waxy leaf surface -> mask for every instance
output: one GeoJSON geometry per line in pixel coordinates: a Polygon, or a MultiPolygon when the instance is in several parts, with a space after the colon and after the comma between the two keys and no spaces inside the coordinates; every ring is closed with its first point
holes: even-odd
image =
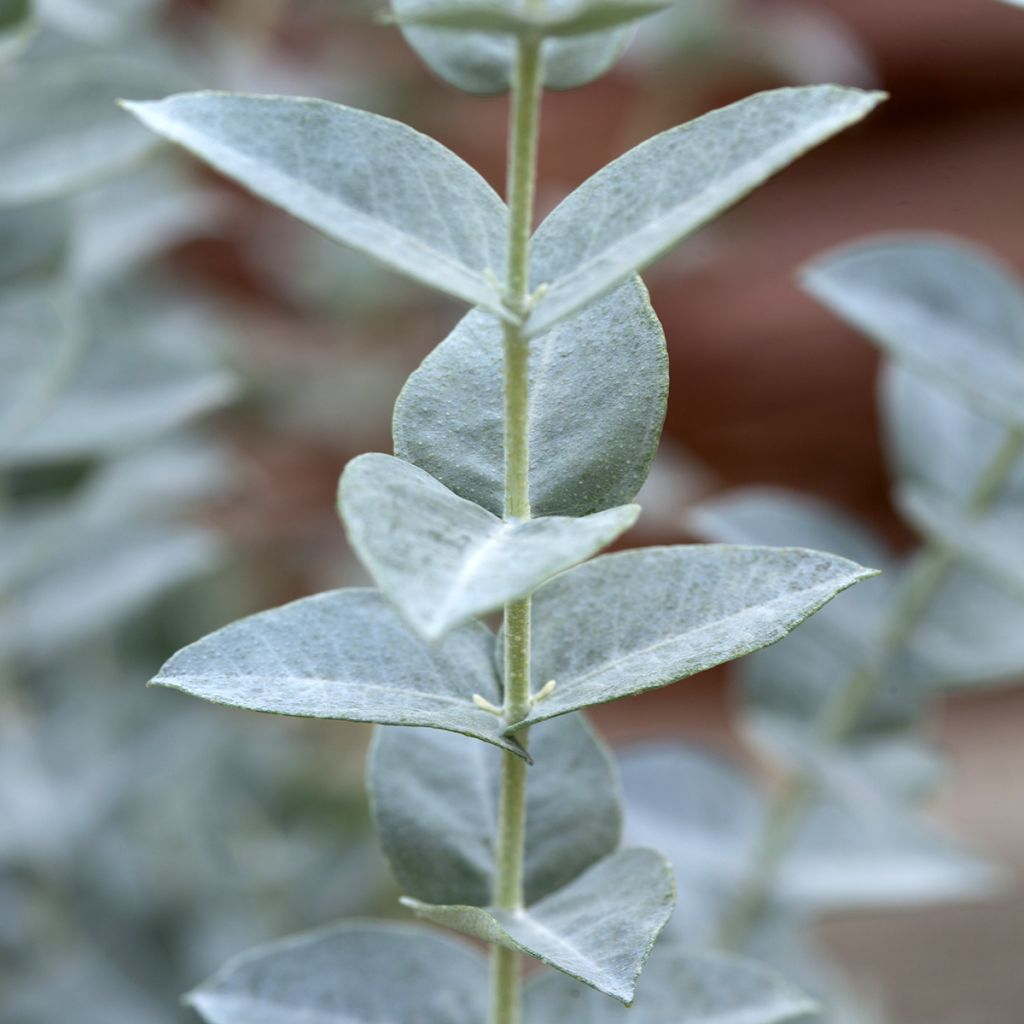
{"type": "Polygon", "coordinates": [[[625,849],[599,862],[562,889],[521,912],[465,906],[436,906],[409,899],[402,900],[420,916],[470,935],[524,953],[628,1005],[633,1001],[638,977],[656,939],[671,914],[675,898],[672,873],[663,857],[649,849],[625,849]]]}
{"type": "MultiPolygon", "coordinates": [[[[668,390],[667,359],[664,336],[641,282],[637,277],[531,342],[529,424],[531,509],[535,516],[581,516],[631,502],[647,477],[663,424],[668,390]]],[[[504,505],[502,329],[493,317],[476,310],[467,315],[409,379],[396,402],[393,429],[396,455],[421,467],[459,495],[500,516],[504,505]]]]}
{"type": "MultiPolygon", "coordinates": [[[[522,18],[522,9],[517,0],[492,0],[486,6],[494,19],[503,19],[498,31],[456,31],[402,23],[406,19],[426,18],[451,11],[455,5],[449,0],[392,0],[392,9],[409,44],[432,70],[446,81],[464,91],[484,95],[493,95],[509,89],[516,65],[516,39],[503,32],[507,18],[522,18]]],[[[620,55],[631,35],[629,24],[604,31],[593,31],[575,38],[549,39],[542,45],[543,82],[550,88],[574,88],[604,74],[620,55]]],[[[576,0],[546,0],[546,18],[553,20],[570,20],[590,8],[576,0]]],[[[467,11],[484,9],[485,4],[458,4],[467,11]]],[[[638,3],[624,3],[620,0],[615,6],[639,7],[638,3]]]]}
{"type": "Polygon", "coordinates": [[[486,269],[502,277],[507,213],[500,198],[473,169],[437,142],[397,121],[321,100],[208,92],[175,95],[159,102],[126,105],[147,127],[188,149],[222,173],[338,241],[362,251],[398,271],[467,302],[502,313],[501,297],[484,275],[486,269]]]}
{"type": "Polygon", "coordinates": [[[810,86],[761,93],[652,138],[598,172],[559,205],[537,230],[533,255],[532,287],[549,286],[529,317],[527,329],[538,334],[650,263],[809,149],[864,117],[882,98],[882,94],[832,86],[810,86]]]}
{"type": "Polygon", "coordinates": [[[187,995],[186,1000],[208,1024],[396,1024],[478,1024],[487,1016],[486,960],[471,948],[420,927],[355,921],[299,935],[253,949],[232,959],[208,980],[187,995]]]}
{"type": "MultiPolygon", "coordinates": [[[[486,745],[435,730],[377,729],[368,765],[368,782],[378,835],[403,893],[426,903],[486,906],[493,896],[501,754],[486,745]]],[[[579,714],[551,722],[531,735],[530,750],[534,763],[527,775],[527,826],[524,888],[528,906],[563,887],[619,845],[621,814],[617,774],[607,750],[579,714]]]]}
{"type": "Polygon", "coordinates": [[[434,640],[455,626],[526,595],[551,577],[594,554],[635,522],[640,508],[632,504],[582,518],[546,517],[522,521],[506,521],[455,494],[424,471],[400,459],[380,454],[367,454],[350,462],[340,480],[339,505],[352,545],[380,588],[424,637],[434,640]]]}
{"type": "Polygon", "coordinates": [[[21,70],[4,85],[4,100],[0,113],[0,207],[27,204],[71,193],[132,165],[155,146],[155,139],[115,105],[118,98],[156,96],[171,86],[167,73],[143,62],[107,56],[44,64],[21,70]]]}
{"type": "Polygon", "coordinates": [[[932,236],[911,236],[867,240],[818,258],[802,272],[804,288],[853,326],[865,333],[900,361],[958,393],[981,410],[1009,424],[1024,427],[1024,291],[1020,282],[994,260],[960,241],[932,236]]]}
{"type": "Polygon", "coordinates": [[[754,960],[718,953],[694,951],[664,940],[653,952],[645,968],[635,1003],[627,1009],[559,975],[549,975],[529,984],[525,995],[526,1017],[532,1024],[565,1024],[569,1021],[585,1021],[589,1024],[707,1024],[778,1024],[814,1012],[817,1005],[775,972],[754,960]]]}
{"type": "Polygon", "coordinates": [[[636,550],[601,557],[558,577],[538,591],[534,598],[533,677],[535,692],[549,680],[556,680],[555,691],[516,729],[570,711],[660,687],[776,642],[845,588],[875,573],[838,556],[795,548],[765,548],[719,545],[690,545],[636,550]]]}
{"type": "Polygon", "coordinates": [[[500,719],[474,705],[474,692],[499,706],[502,700],[493,662],[493,634],[476,622],[451,632],[439,645],[431,646],[417,636],[385,598],[375,590],[351,589],[324,593],[242,619],[181,650],[168,661],[153,681],[220,704],[283,715],[439,728],[461,733],[520,752],[516,745],[502,738],[500,719]]]}

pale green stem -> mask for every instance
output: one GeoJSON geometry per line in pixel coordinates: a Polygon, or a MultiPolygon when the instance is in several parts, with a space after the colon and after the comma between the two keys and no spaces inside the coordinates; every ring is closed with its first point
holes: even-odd
{"type": "MultiPolygon", "coordinates": [[[[510,122],[508,196],[510,214],[505,302],[520,322],[528,310],[530,240],[533,218],[541,91],[540,46],[536,43],[520,42],[512,93],[513,108],[510,122]]],[[[529,519],[529,343],[518,321],[504,325],[505,479],[505,514],[507,518],[529,519]]],[[[505,752],[502,763],[497,832],[494,905],[515,911],[523,906],[523,872],[526,820],[526,762],[514,755],[505,752]]],[[[528,715],[531,702],[530,661],[530,626],[531,604],[529,598],[506,605],[504,618],[505,720],[512,725],[528,715]]],[[[519,1024],[521,995],[519,954],[495,945],[492,950],[490,1024],[519,1024]]],[[[525,730],[516,736],[525,746],[527,738],[525,730]]]]}
{"type": "MultiPolygon", "coordinates": [[[[928,541],[910,567],[877,652],[871,661],[858,666],[824,709],[816,729],[816,741],[824,748],[841,746],[885,681],[886,673],[894,658],[905,648],[921,618],[941,588],[957,558],[942,542],[928,541]]],[[[815,780],[807,770],[791,773],[769,807],[753,856],[750,874],[721,919],[718,940],[723,949],[740,949],[763,915],[779,869],[815,790],[815,780]]],[[[1024,431],[1010,430],[979,478],[963,508],[969,517],[979,516],[993,503],[1024,450],[1024,431]]]]}

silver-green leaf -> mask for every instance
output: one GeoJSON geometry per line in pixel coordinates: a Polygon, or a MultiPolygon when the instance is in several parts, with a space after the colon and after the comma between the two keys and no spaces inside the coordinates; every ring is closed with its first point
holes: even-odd
{"type": "Polygon", "coordinates": [[[534,287],[547,286],[526,323],[529,332],[539,334],[650,263],[806,151],[863,118],[882,100],[883,94],[833,86],[812,86],[763,92],[652,138],[598,172],[562,202],[540,227],[535,238],[532,281],[534,287]]]}
{"type": "Polygon", "coordinates": [[[900,361],[962,395],[980,409],[1009,424],[1024,427],[1024,289],[1019,281],[994,259],[959,240],[915,235],[866,240],[824,255],[805,268],[802,278],[803,287],[846,321],[869,336],[900,361]]]}
{"type": "MultiPolygon", "coordinates": [[[[583,516],[632,501],[646,479],[662,430],[668,391],[667,357],[664,336],[641,282],[637,277],[530,343],[530,503],[535,516],[583,516]]],[[[468,315],[408,380],[396,404],[393,428],[396,455],[421,467],[457,494],[499,516],[504,511],[502,360],[502,330],[493,317],[476,310],[468,315]]]]}
{"type": "Polygon", "coordinates": [[[628,1005],[633,1001],[639,975],[655,941],[672,912],[675,896],[672,873],[665,859],[650,849],[625,849],[598,862],[570,884],[521,912],[466,906],[436,906],[409,899],[402,900],[421,917],[488,942],[495,943],[530,956],[628,1005]]]}
{"type": "Polygon", "coordinates": [[[27,44],[35,28],[34,14],[31,0],[0,0],[0,62],[10,59],[22,50],[27,44]]]}
{"type": "Polygon", "coordinates": [[[395,1024],[479,1024],[487,1013],[486,960],[471,948],[419,927],[386,923],[352,922],[298,935],[257,948],[233,958],[212,977],[187,995],[186,1002],[209,1024],[395,1024]]]}
{"type": "Polygon", "coordinates": [[[601,557],[562,575],[540,589],[534,597],[533,676],[535,689],[554,679],[557,687],[516,729],[571,711],[660,687],[776,642],[841,591],[876,572],[837,556],[795,548],[767,548],[718,545],[688,545],[636,550],[601,557]]]}
{"type": "MultiPolygon", "coordinates": [[[[378,835],[403,893],[426,903],[486,906],[492,899],[495,873],[494,826],[498,816],[500,754],[486,746],[439,730],[376,729],[368,765],[368,783],[378,835]]],[[[617,774],[607,750],[579,714],[550,723],[532,734],[530,752],[535,762],[528,773],[524,884],[526,903],[531,905],[564,886],[619,845],[621,814],[617,774]]]]}
{"type": "Polygon", "coordinates": [[[181,650],[164,665],[153,682],[228,706],[293,716],[439,728],[461,733],[522,753],[517,744],[503,739],[500,719],[473,704],[474,693],[497,705],[502,700],[493,662],[493,634],[480,623],[472,623],[450,633],[439,645],[431,646],[417,636],[385,598],[375,590],[353,589],[323,593],[242,619],[181,650]]]}
{"type": "Polygon", "coordinates": [[[400,122],[318,99],[198,92],[175,95],[156,103],[125,104],[148,128],[185,147],[222,173],[326,234],[425,284],[503,316],[500,294],[484,273],[488,270],[499,277],[503,274],[507,210],[499,197],[474,170],[440,144],[400,122]]]}
{"type": "MultiPolygon", "coordinates": [[[[474,0],[455,4],[450,0],[392,0],[392,9],[409,44],[432,70],[444,80],[465,91],[482,95],[498,94],[510,88],[516,57],[516,39],[505,33],[509,18],[522,17],[518,0],[493,0],[485,6],[490,13],[490,30],[460,31],[407,23],[452,11],[456,7],[469,11],[485,7],[474,0]]],[[[575,88],[604,74],[619,57],[631,35],[631,26],[626,24],[603,31],[591,31],[581,36],[546,40],[542,47],[543,81],[549,87],[559,89],[575,88]]],[[[581,14],[580,0],[546,0],[546,18],[554,20],[571,19],[581,14]]]]}
{"type": "Polygon", "coordinates": [[[339,485],[339,506],[353,547],[382,590],[426,639],[436,639],[455,626],[529,594],[546,580],[593,555],[634,523],[640,508],[632,504],[582,518],[548,517],[509,522],[462,498],[416,466],[385,454],[366,454],[348,463],[339,485]]]}
{"type": "Polygon", "coordinates": [[[647,963],[634,1005],[628,1010],[565,978],[552,973],[528,985],[525,996],[526,1017],[531,1024],[566,1024],[569,1020],[592,1024],[710,1024],[779,1024],[816,1011],[816,1004],[772,970],[751,959],[712,952],[699,952],[662,940],[647,963]]]}

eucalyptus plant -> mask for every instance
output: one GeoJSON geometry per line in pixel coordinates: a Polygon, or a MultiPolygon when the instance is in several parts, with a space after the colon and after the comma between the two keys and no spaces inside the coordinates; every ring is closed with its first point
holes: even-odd
{"type": "Polygon", "coordinates": [[[242,954],[189,996],[209,1022],[328,1020],[436,1024],[619,1020],[636,997],[631,1021],[772,1022],[811,1012],[812,1004],[774,973],[742,957],[693,951],[685,939],[659,944],[638,996],[638,978],[674,907],[670,864],[653,849],[621,845],[619,785],[613,763],[580,711],[667,684],[772,644],[846,588],[875,574],[854,561],[806,548],[684,544],[592,557],[630,527],[660,433],[667,396],[666,344],[638,272],[794,159],[868,114],[882,95],[827,85],[765,92],[656,136],[607,166],[565,199],[534,232],[538,132],[543,88],[579,86],[605,72],[624,46],[634,20],[665,5],[639,1],[460,3],[400,0],[392,16],[432,70],[459,88],[483,94],[512,91],[506,202],[455,154],[401,122],[316,99],[196,92],[125,105],[143,124],[340,243],[473,307],[407,382],[394,409],[394,455],[372,453],[352,460],[341,477],[338,505],[351,542],[377,586],[321,593],[235,622],[177,653],[153,681],[221,704],[286,715],[377,723],[367,776],[380,838],[414,914],[490,945],[490,968],[477,950],[422,926],[349,921],[242,954]],[[553,968],[521,988],[523,956],[553,968]],[[504,623],[496,638],[485,618],[500,609],[504,623]]]}

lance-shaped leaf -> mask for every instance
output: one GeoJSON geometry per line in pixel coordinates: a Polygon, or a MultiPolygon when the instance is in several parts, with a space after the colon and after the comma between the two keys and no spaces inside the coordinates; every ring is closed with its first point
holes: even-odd
{"type": "Polygon", "coordinates": [[[423,918],[532,957],[628,1005],[633,1001],[639,975],[656,939],[671,914],[675,898],[672,873],[665,859],[650,849],[625,849],[595,864],[567,886],[520,912],[467,906],[437,906],[406,898],[402,901],[423,918]]]}
{"type": "Polygon", "coordinates": [[[551,577],[594,554],[635,522],[640,508],[632,504],[582,518],[548,517],[509,522],[458,496],[418,467],[391,456],[369,453],[350,462],[340,480],[339,505],[352,545],[382,591],[400,608],[414,627],[427,639],[435,639],[455,626],[526,595],[551,577]]]}
{"type": "Polygon", "coordinates": [[[185,147],[222,173],[339,242],[344,243],[425,284],[503,315],[501,297],[484,273],[503,274],[506,209],[499,197],[473,169],[439,143],[399,122],[381,116],[314,99],[198,92],[176,95],[156,103],[125,104],[148,128],[185,147]]]}
{"type": "MultiPolygon", "coordinates": [[[[510,86],[516,62],[516,39],[506,32],[510,19],[520,20],[522,13],[518,0],[491,0],[486,4],[473,2],[453,4],[452,0],[392,0],[392,9],[409,44],[436,74],[458,88],[476,94],[491,95],[506,91],[510,86]],[[486,15],[488,28],[472,31],[456,31],[414,23],[419,19],[450,16],[456,6],[464,17],[486,15]]],[[[605,73],[620,55],[631,35],[631,26],[626,24],[603,31],[593,30],[582,36],[549,39],[542,45],[543,82],[549,87],[560,89],[577,87],[605,73]]],[[[580,0],[546,0],[546,19],[563,20],[586,16],[591,4],[581,5],[580,0]]],[[[617,0],[614,6],[640,7],[639,2],[617,0]]],[[[594,7],[612,7],[599,1],[594,7]]]]}
{"type": "Polygon", "coordinates": [[[521,38],[557,38],[586,34],[619,27],[663,10],[671,5],[672,0],[584,0],[571,6],[537,12],[507,7],[498,0],[490,3],[456,3],[446,6],[436,3],[424,7],[421,11],[396,17],[396,21],[404,26],[418,26],[456,31],[506,34],[521,38]]]}
{"type": "Polygon", "coordinates": [[[461,733],[522,753],[517,744],[502,739],[500,719],[473,704],[474,693],[499,706],[502,700],[493,662],[493,634],[480,623],[472,623],[449,634],[440,644],[431,646],[417,636],[382,595],[366,588],[327,592],[242,619],[181,650],[165,664],[153,682],[228,706],[293,716],[439,728],[461,733]]]}
{"type": "Polygon", "coordinates": [[[753,960],[719,953],[699,952],[663,940],[650,957],[634,1004],[628,1010],[558,975],[548,975],[528,985],[525,996],[526,1018],[533,1024],[564,1024],[568,1021],[585,1021],[589,1024],[683,1024],[779,1024],[816,1011],[816,1004],[774,971],[753,960]]]}
{"type": "Polygon", "coordinates": [[[0,107],[0,206],[22,205],[60,196],[95,183],[139,160],[155,143],[152,137],[115,105],[119,97],[144,98],[162,93],[173,84],[166,72],[140,61],[106,56],[43,64],[20,72],[5,84],[3,103],[0,107]]]}
{"type": "MultiPolygon", "coordinates": [[[[665,414],[668,386],[665,340],[642,283],[636,278],[531,343],[529,427],[531,508],[536,516],[582,516],[632,501],[646,478],[657,446],[665,414]]],[[[493,318],[476,310],[468,315],[408,380],[396,404],[393,429],[396,455],[421,467],[459,495],[500,516],[504,505],[502,330],[493,318]]]]}
{"type": "Polygon", "coordinates": [[[987,255],[959,241],[931,236],[909,236],[862,241],[821,257],[803,270],[803,287],[856,329],[862,330],[897,359],[955,391],[982,410],[1007,423],[1024,427],[1024,292],[1019,281],[987,255]]]}
{"type": "Polygon", "coordinates": [[[838,556],[795,548],[765,548],[719,545],[689,545],[638,550],[603,556],[558,577],[538,591],[534,598],[533,667],[535,689],[554,679],[557,687],[516,729],[564,713],[660,687],[776,642],[845,588],[876,573],[838,556]]]}
{"type": "Polygon", "coordinates": [[[528,331],[538,334],[664,254],[671,247],[814,146],[864,117],[883,98],[882,94],[832,86],[813,86],[764,92],[653,137],[597,173],[559,205],[537,231],[533,259],[533,287],[548,286],[528,320],[528,331]]]}
{"type": "Polygon", "coordinates": [[[392,1024],[399,1021],[421,1024],[477,1024],[487,1016],[486,962],[479,952],[420,927],[355,921],[307,933],[265,945],[233,958],[208,980],[187,995],[186,1000],[208,1024],[392,1024]]]}
{"type": "MultiPolygon", "coordinates": [[[[495,824],[497,820],[501,754],[483,744],[435,730],[383,729],[376,730],[368,764],[368,783],[378,835],[403,893],[427,903],[485,906],[493,896],[495,869],[495,824]]],[[[575,714],[551,723],[531,735],[530,752],[535,762],[527,777],[527,826],[523,883],[528,906],[570,883],[588,867],[617,849],[622,826],[617,773],[606,749],[580,716],[575,714]]]]}

